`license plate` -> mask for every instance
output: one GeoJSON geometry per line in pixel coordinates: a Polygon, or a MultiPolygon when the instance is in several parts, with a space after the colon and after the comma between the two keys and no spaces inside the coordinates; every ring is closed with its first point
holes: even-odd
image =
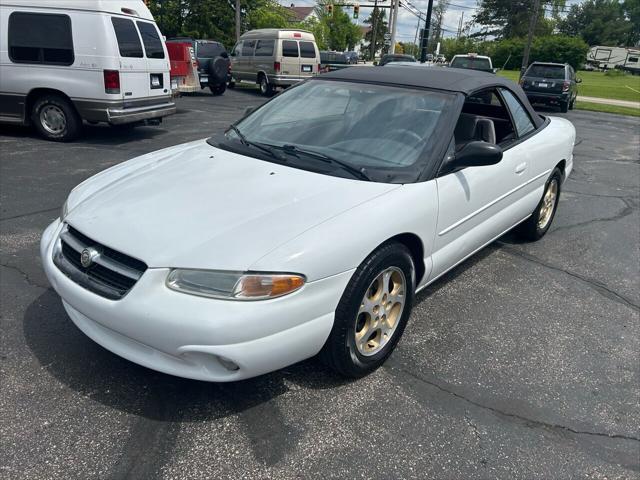
{"type": "Polygon", "coordinates": [[[538,86],[542,88],[547,88],[549,86],[548,83],[539,83],[538,86]]]}
{"type": "Polygon", "coordinates": [[[308,73],[312,72],[312,66],[310,65],[303,65],[302,68],[302,72],[304,72],[308,73]]]}
{"type": "Polygon", "coordinates": [[[200,76],[200,82],[203,83],[208,83],[208,76],[200,76]]]}
{"type": "Polygon", "coordinates": [[[178,84],[177,80],[172,80],[171,82],[171,86],[172,90],[176,90],[178,88],[178,84]]]}
{"type": "Polygon", "coordinates": [[[155,87],[159,87],[160,85],[160,81],[159,77],[155,76],[154,76],[152,77],[151,78],[152,86],[155,87]]]}

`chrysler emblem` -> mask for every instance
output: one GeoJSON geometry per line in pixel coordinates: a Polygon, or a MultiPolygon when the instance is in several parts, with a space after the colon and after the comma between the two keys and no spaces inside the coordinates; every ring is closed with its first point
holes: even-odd
{"type": "Polygon", "coordinates": [[[92,247],[84,248],[81,253],[80,260],[82,267],[86,268],[90,267],[93,263],[95,258],[99,253],[96,249],[92,247]]]}

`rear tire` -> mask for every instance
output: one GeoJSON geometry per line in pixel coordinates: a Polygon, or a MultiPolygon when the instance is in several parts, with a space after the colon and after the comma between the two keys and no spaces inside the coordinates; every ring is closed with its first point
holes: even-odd
{"type": "Polygon", "coordinates": [[[333,328],[320,353],[320,358],[326,365],[343,376],[357,378],[366,375],[381,366],[393,351],[399,340],[410,316],[415,294],[415,269],[411,255],[407,248],[399,243],[393,242],[384,245],[370,255],[356,270],[348,284],[336,309],[333,328]]]}
{"type": "Polygon", "coordinates": [[[273,87],[268,81],[267,77],[264,75],[260,75],[259,79],[258,81],[261,94],[266,97],[270,97],[273,95],[274,91],[273,87]]]}
{"type": "Polygon", "coordinates": [[[210,90],[213,95],[218,96],[223,94],[226,90],[226,84],[222,83],[222,84],[213,85],[209,85],[210,90]]]}
{"type": "Polygon", "coordinates": [[[513,231],[522,239],[528,241],[536,241],[543,237],[549,229],[555,216],[560,196],[563,176],[559,168],[555,168],[547,181],[542,198],[531,216],[525,221],[516,227],[513,231]]]}
{"type": "Polygon", "coordinates": [[[43,138],[53,141],[66,142],[73,140],[79,136],[82,128],[82,120],[72,104],[62,96],[52,94],[39,97],[34,103],[31,112],[31,120],[36,129],[43,138]]]}

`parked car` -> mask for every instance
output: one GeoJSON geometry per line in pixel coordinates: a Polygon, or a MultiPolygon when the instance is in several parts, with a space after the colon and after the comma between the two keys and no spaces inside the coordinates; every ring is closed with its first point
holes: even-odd
{"type": "Polygon", "coordinates": [[[233,381],[275,370],[315,355],[345,376],[360,377],[380,366],[395,348],[410,316],[416,293],[512,228],[527,241],[545,236],[554,218],[562,186],[572,169],[575,129],[568,119],[536,115],[520,87],[511,81],[475,71],[432,68],[427,76],[418,68],[348,68],[312,78],[282,93],[231,126],[225,135],[175,146],[122,163],[84,182],[70,193],[60,215],[43,233],[40,252],[47,277],[74,323],[98,344],[134,362],[169,374],[209,381],[233,381]]]}
{"type": "Polygon", "coordinates": [[[247,82],[258,84],[262,95],[271,96],[277,88],[290,86],[318,74],[320,63],[320,56],[313,33],[307,31],[287,29],[262,29],[250,31],[243,34],[231,53],[231,58],[233,82],[247,82]]]}
{"type": "Polygon", "coordinates": [[[534,62],[528,68],[520,80],[521,85],[531,103],[539,103],[549,105],[558,105],[563,113],[574,107],[578,92],[577,84],[581,82],[581,79],[577,78],[574,70],[570,65],[566,64],[538,62],[534,62]]]}
{"type": "Polygon", "coordinates": [[[346,53],[337,52],[331,51],[320,51],[320,72],[323,73],[340,69],[345,68],[351,67],[352,63],[346,53]]]}
{"type": "Polygon", "coordinates": [[[446,63],[446,56],[443,54],[438,54],[436,57],[436,63],[446,63]]]}
{"type": "Polygon", "coordinates": [[[214,40],[202,39],[195,39],[188,37],[178,37],[167,40],[167,43],[179,43],[190,42],[193,48],[197,64],[200,85],[201,89],[209,88],[212,94],[216,95],[220,95],[224,93],[226,89],[227,83],[231,80],[229,56],[223,44],[214,40]]]}
{"type": "Polygon", "coordinates": [[[357,64],[359,61],[359,56],[357,52],[353,51],[349,51],[344,53],[346,56],[350,64],[357,64]]]}
{"type": "Polygon", "coordinates": [[[435,56],[434,55],[429,53],[428,55],[427,53],[425,60],[428,62],[434,62],[435,58],[435,56]]]}
{"type": "Polygon", "coordinates": [[[493,68],[491,57],[478,55],[473,53],[470,53],[465,55],[455,55],[452,59],[449,65],[452,68],[456,68],[476,70],[491,73],[496,73],[497,69],[493,68]]]}
{"type": "Polygon", "coordinates": [[[411,55],[401,54],[384,54],[378,64],[378,66],[383,66],[389,63],[398,62],[415,62],[417,61],[415,57],[411,55]]]}
{"type": "Polygon", "coordinates": [[[32,124],[44,139],[58,141],[71,141],[81,134],[83,120],[93,123],[104,122],[112,125],[133,124],[141,122],[158,123],[166,116],[175,113],[176,108],[171,99],[168,56],[153,17],[143,2],[131,0],[110,1],[102,0],[80,0],[55,4],[47,0],[13,0],[0,4],[0,123],[32,124]]]}

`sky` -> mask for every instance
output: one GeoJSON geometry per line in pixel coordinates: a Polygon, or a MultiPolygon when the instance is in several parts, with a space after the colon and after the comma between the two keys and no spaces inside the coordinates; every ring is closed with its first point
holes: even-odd
{"type": "MultiPolygon", "coordinates": [[[[444,34],[445,37],[452,37],[456,35],[460,19],[463,13],[465,23],[472,17],[477,8],[478,0],[449,0],[449,6],[446,12],[443,24],[445,29],[444,34]]],[[[406,42],[413,42],[415,38],[418,22],[418,18],[404,8],[400,8],[398,19],[398,26],[397,41],[406,42]]],[[[353,21],[361,23],[369,16],[372,9],[363,7],[364,4],[372,4],[374,0],[359,0],[361,5],[359,19],[353,21]]],[[[315,0],[279,0],[280,4],[287,6],[293,3],[297,6],[313,6],[316,4],[315,0]]],[[[409,3],[424,13],[426,13],[428,4],[428,0],[408,0],[409,3]]],[[[580,3],[584,0],[567,0],[567,6],[580,3]]],[[[391,0],[377,0],[383,5],[390,5],[391,0]]],[[[358,0],[348,0],[342,3],[355,3],[358,0]]],[[[350,9],[346,11],[351,14],[352,10],[350,9]]],[[[438,0],[433,0],[436,4],[438,0]]],[[[342,2],[336,1],[337,4],[342,2]]]]}

